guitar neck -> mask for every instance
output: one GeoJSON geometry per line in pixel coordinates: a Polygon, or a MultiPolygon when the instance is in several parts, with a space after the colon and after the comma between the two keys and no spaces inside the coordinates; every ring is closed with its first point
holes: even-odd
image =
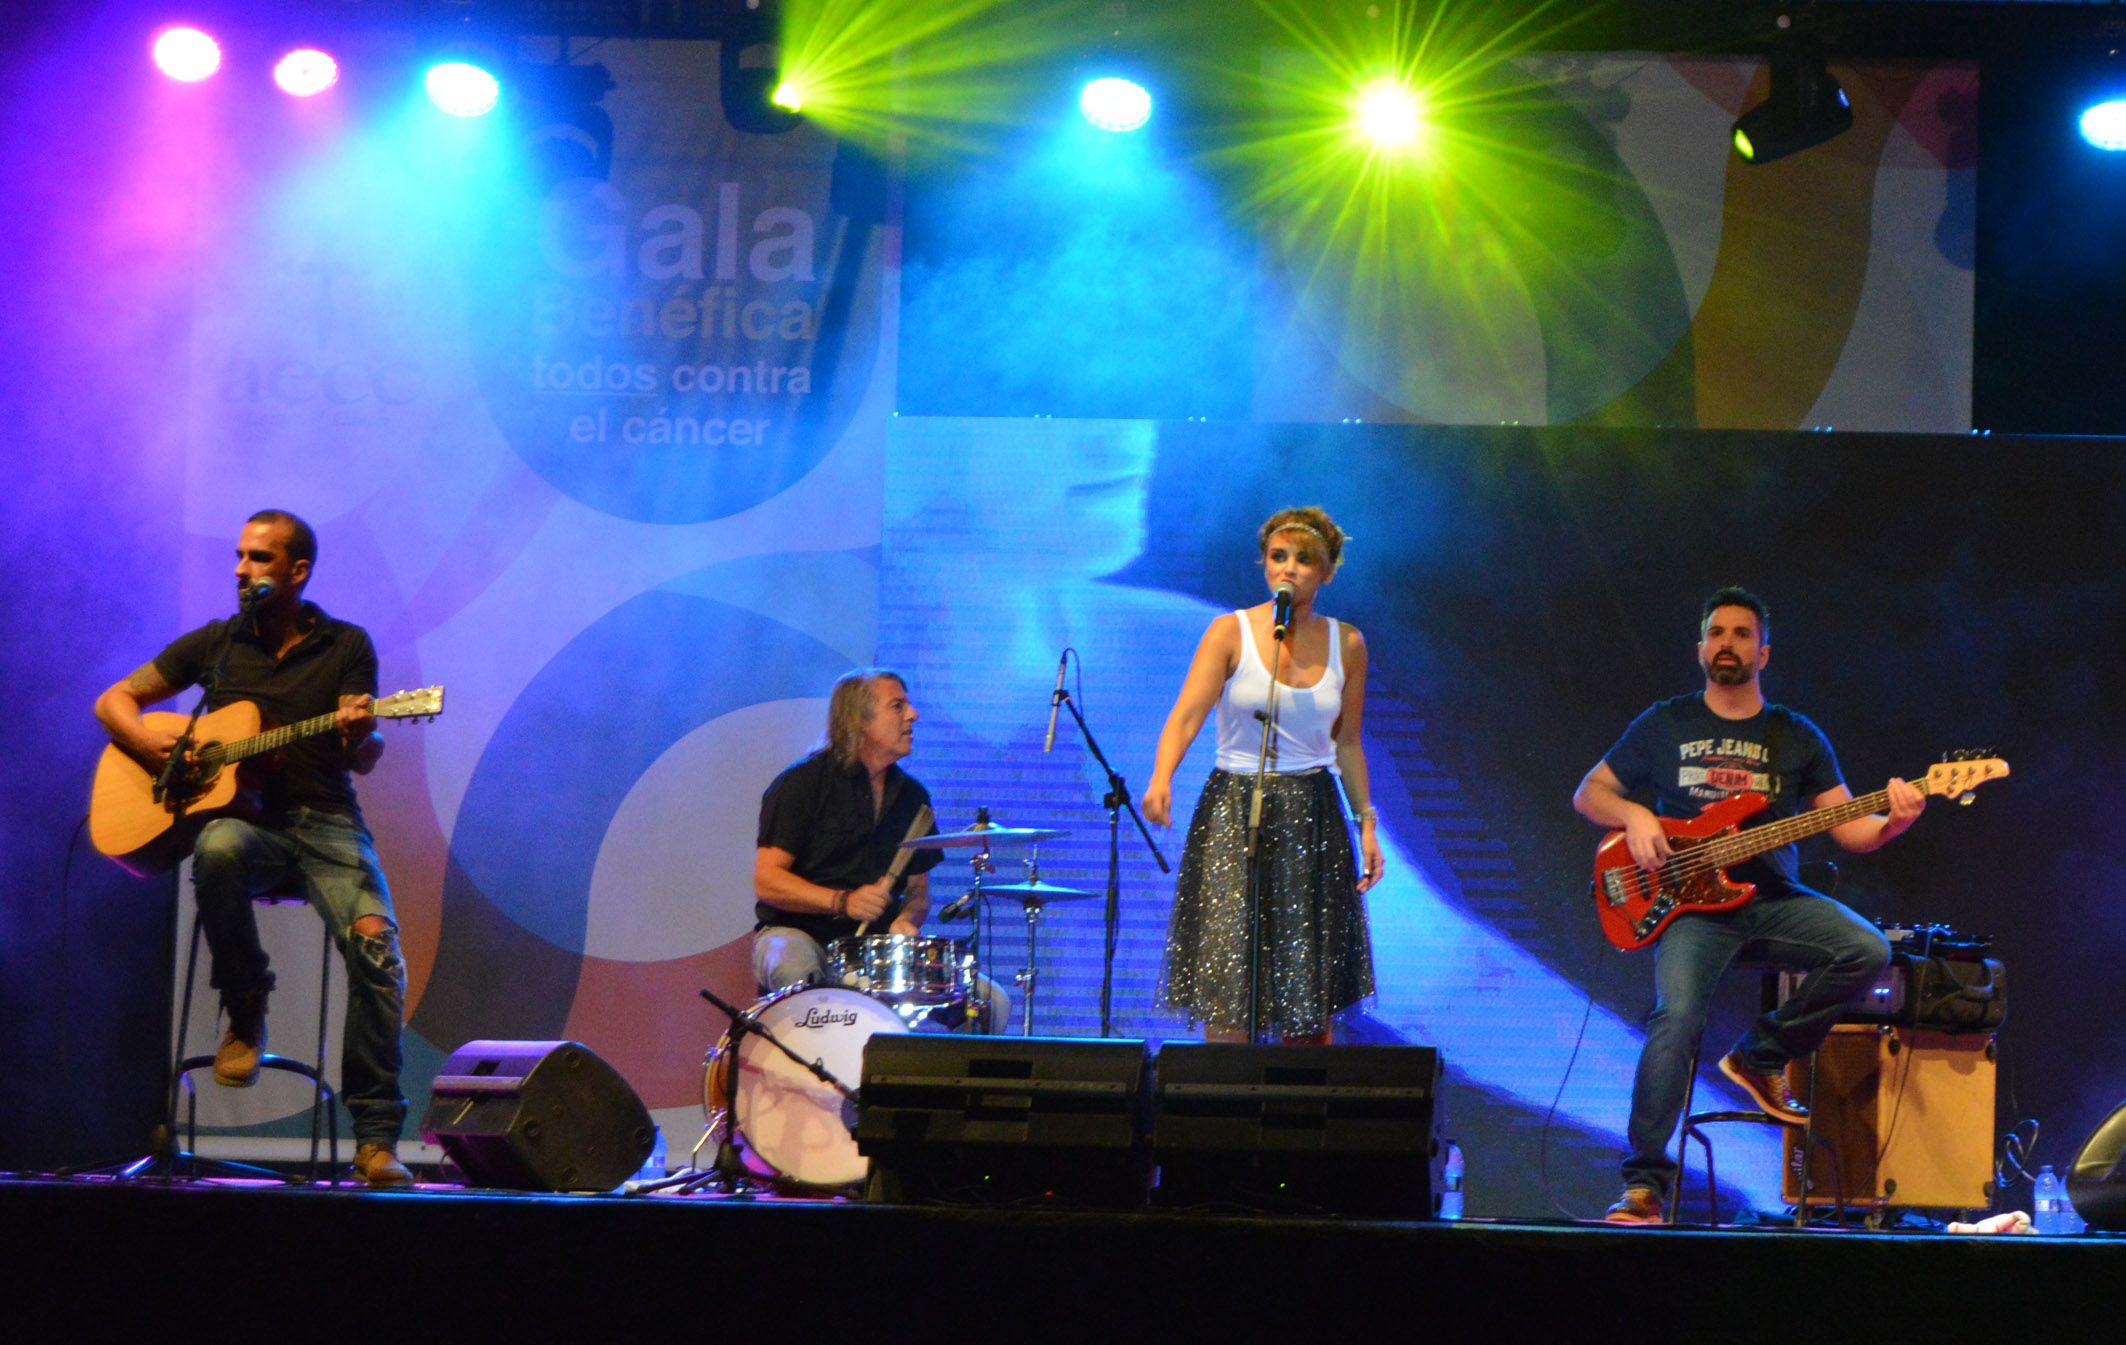
{"type": "MultiPolygon", "coordinates": [[[[1888,805],[1888,792],[1886,788],[1826,808],[1809,810],[1781,820],[1741,831],[1733,836],[1719,838],[1705,846],[1708,858],[1721,867],[1745,861],[1875,812],[1888,805]]],[[[1935,793],[1930,781],[1923,779],[1913,782],[1924,793],[1935,793]]]]}
{"type": "Polygon", "coordinates": [[[337,711],[332,711],[222,744],[217,755],[222,763],[232,762],[279,749],[297,741],[329,731],[336,727],[337,711]]]}

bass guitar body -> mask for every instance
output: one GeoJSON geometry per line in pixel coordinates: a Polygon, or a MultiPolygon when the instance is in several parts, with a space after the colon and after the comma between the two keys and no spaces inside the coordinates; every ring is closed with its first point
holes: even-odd
{"type": "Polygon", "coordinates": [[[1619,949],[1628,951],[1651,945],[1674,918],[1687,912],[1702,913],[1730,910],[1746,904],[1756,892],[1755,884],[1731,881],[1722,868],[1694,852],[1717,838],[1735,835],[1743,821],[1768,807],[1768,797],[1757,793],[1743,793],[1715,802],[1693,818],[1660,818],[1674,856],[1657,875],[1646,872],[1632,859],[1623,830],[1610,831],[1598,847],[1591,890],[1605,936],[1619,949]]]}
{"type": "MultiPolygon", "coordinates": [[[[248,816],[254,809],[240,782],[239,763],[222,763],[222,745],[257,734],[262,724],[256,704],[235,702],[201,716],[194,729],[194,769],[159,801],[154,796],[155,775],[115,745],[106,746],[96,768],[90,806],[89,834],[96,849],[139,877],[167,872],[188,857],[202,827],[217,816],[248,816]]],[[[181,732],[190,716],[172,712],[152,712],[142,716],[147,726],[181,732]]]]}

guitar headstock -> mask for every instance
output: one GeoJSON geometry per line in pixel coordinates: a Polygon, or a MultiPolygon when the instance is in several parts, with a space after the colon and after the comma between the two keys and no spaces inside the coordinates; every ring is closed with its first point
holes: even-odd
{"type": "Polygon", "coordinates": [[[1927,792],[1944,797],[1953,798],[1966,805],[1973,801],[1969,791],[1989,780],[2010,775],[2008,763],[1996,757],[1982,756],[1974,752],[1952,754],[1942,762],[1929,768],[1926,777],[1927,792]]]}
{"type": "Polygon", "coordinates": [[[440,684],[428,687],[400,692],[374,700],[372,708],[374,715],[380,719],[434,718],[442,712],[444,689],[440,684]]]}

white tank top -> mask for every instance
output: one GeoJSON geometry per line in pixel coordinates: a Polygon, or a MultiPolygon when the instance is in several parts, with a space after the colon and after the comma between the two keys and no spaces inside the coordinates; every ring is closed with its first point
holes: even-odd
{"type": "MultiPolygon", "coordinates": [[[[1344,681],[1339,622],[1329,617],[1329,651],[1326,669],[1311,687],[1278,686],[1278,729],[1272,740],[1268,767],[1272,772],[1292,773],[1325,767],[1335,770],[1335,745],[1331,731],[1340,713],[1344,681]]],[[[1253,773],[1261,747],[1262,729],[1257,713],[1266,710],[1271,679],[1268,669],[1258,652],[1247,612],[1232,612],[1240,630],[1240,653],[1235,670],[1225,683],[1216,709],[1217,767],[1234,773],[1253,773]]]]}

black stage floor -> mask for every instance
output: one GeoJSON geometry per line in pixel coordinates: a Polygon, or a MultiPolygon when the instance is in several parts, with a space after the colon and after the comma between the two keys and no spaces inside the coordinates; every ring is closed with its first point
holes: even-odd
{"type": "Polygon", "coordinates": [[[1964,1237],[1944,1233],[1769,1229],[1634,1229],[1508,1222],[1402,1223],[1178,1213],[909,1207],[774,1198],[526,1195],[434,1186],[392,1193],[268,1184],[182,1183],[0,1175],[10,1340],[114,1339],[143,1330],[212,1330],[216,1338],[745,1341],[806,1337],[894,1344],[974,1333],[995,1340],[1302,1340],[1353,1336],[1725,1342],[2011,1339],[2115,1342],[2126,1319],[2126,1237],[1964,1237]]]}

